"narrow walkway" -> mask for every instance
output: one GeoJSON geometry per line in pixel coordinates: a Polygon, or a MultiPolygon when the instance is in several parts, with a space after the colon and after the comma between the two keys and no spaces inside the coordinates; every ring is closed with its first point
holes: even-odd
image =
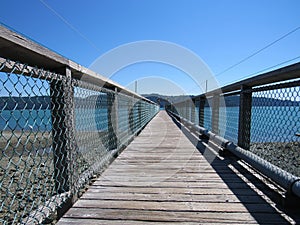
{"type": "Polygon", "coordinates": [[[289,222],[267,201],[265,195],[250,182],[252,176],[248,176],[239,171],[227,160],[223,160],[211,154],[207,154],[208,150],[203,149],[204,154],[200,153],[165,112],[161,111],[146,127],[141,133],[119,156],[102,175],[60,220],[57,225],[76,224],[84,225],[95,224],[150,224],[154,223],[159,224],[241,224],[251,223],[256,224],[268,223],[273,224],[285,224],[289,222]]]}

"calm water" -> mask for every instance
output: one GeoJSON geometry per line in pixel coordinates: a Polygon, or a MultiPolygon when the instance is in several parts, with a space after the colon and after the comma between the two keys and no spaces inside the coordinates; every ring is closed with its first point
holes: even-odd
{"type": "Polygon", "coordinates": [[[4,111],[0,111],[0,130],[19,130],[23,129],[26,130],[43,131],[47,131],[51,130],[52,126],[51,115],[51,111],[49,110],[2,110],[4,111]]]}
{"type": "MultiPolygon", "coordinates": [[[[300,138],[295,136],[295,133],[300,132],[300,107],[291,106],[291,107],[252,107],[251,138],[251,142],[282,142],[299,141],[300,138]]],[[[13,110],[15,111],[5,110],[0,112],[0,130],[20,130],[49,131],[52,129],[51,110],[13,110]]],[[[79,130],[107,130],[107,109],[82,109],[76,109],[75,113],[76,129],[79,130]]],[[[220,108],[220,126],[219,131],[221,135],[230,140],[235,142],[237,141],[238,121],[239,112],[238,111],[238,107],[229,107],[225,108],[220,108]]],[[[126,120],[128,120],[128,114],[126,110],[122,110],[119,114],[119,127],[126,129],[126,120]]],[[[205,107],[204,127],[211,129],[211,113],[209,108],[205,107]]]]}
{"type": "Polygon", "coordinates": [[[300,132],[300,107],[296,106],[292,106],[288,107],[252,107],[252,114],[251,121],[252,119],[251,136],[251,142],[288,142],[293,141],[295,142],[300,141],[299,137],[295,136],[295,134],[300,132]]]}
{"type": "MultiPolygon", "coordinates": [[[[51,110],[4,110],[0,112],[0,130],[22,130],[45,131],[51,131],[52,127],[51,110]]],[[[75,121],[77,130],[87,130],[91,131],[100,130],[107,130],[107,109],[75,109],[75,121]]]]}
{"type": "MultiPolygon", "coordinates": [[[[294,106],[288,107],[252,107],[251,126],[251,142],[299,142],[300,138],[295,136],[295,133],[300,133],[300,107],[294,106]]],[[[231,141],[237,142],[238,136],[238,129],[239,107],[221,107],[219,115],[219,132],[222,136],[231,141]]],[[[204,127],[211,130],[211,109],[208,107],[204,107],[204,127]]]]}

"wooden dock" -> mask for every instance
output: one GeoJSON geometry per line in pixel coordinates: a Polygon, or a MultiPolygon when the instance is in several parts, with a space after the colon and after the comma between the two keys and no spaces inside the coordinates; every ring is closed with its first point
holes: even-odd
{"type": "Polygon", "coordinates": [[[58,225],[75,224],[85,225],[92,224],[210,224],[285,224],[290,223],[289,218],[282,212],[276,208],[274,203],[265,195],[268,191],[263,184],[234,160],[224,159],[211,152],[209,147],[204,143],[197,143],[198,149],[182,132],[165,112],[161,111],[95,182],[89,188],[67,213],[59,220],[58,225]]]}

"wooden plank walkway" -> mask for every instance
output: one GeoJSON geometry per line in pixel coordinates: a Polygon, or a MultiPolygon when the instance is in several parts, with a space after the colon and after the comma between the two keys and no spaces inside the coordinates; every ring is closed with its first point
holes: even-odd
{"type": "Polygon", "coordinates": [[[165,112],[161,111],[146,127],[141,133],[120,155],[101,176],[92,184],[88,190],[60,220],[57,225],[76,224],[86,225],[93,224],[207,224],[284,224],[289,223],[283,213],[277,210],[272,203],[258,187],[264,188],[262,184],[252,185],[257,181],[245,172],[235,169],[234,163],[220,158],[213,154],[208,154],[208,148],[202,155],[198,150],[182,132],[165,112]]]}

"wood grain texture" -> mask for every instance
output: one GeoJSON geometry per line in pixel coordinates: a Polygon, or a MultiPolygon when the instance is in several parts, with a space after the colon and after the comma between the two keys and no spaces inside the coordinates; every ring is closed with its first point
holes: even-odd
{"type": "Polygon", "coordinates": [[[289,223],[268,199],[267,200],[259,188],[261,184],[257,183],[253,185],[256,180],[244,170],[237,170],[232,168],[232,162],[210,154],[206,155],[210,149],[204,150],[204,154],[200,153],[163,110],[151,121],[141,133],[122,153],[98,179],[92,184],[88,190],[60,220],[57,225],[74,224],[194,224],[284,224],[289,223]]]}

